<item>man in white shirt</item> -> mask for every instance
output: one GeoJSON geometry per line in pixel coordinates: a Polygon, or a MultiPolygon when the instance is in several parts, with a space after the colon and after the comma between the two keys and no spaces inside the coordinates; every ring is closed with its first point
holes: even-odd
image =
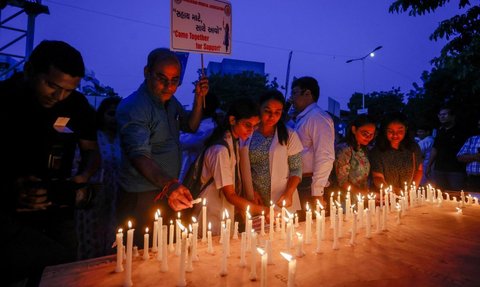
{"type": "Polygon", "coordinates": [[[306,209],[306,203],[309,202],[310,208],[314,207],[318,198],[325,208],[326,207],[323,195],[325,187],[329,185],[328,179],[333,166],[335,157],[334,146],[335,133],[334,128],[334,123],[329,114],[321,110],[317,103],[320,93],[320,89],[317,81],[311,77],[303,77],[293,80],[290,101],[298,114],[294,119],[295,126],[294,127],[303,145],[302,160],[302,181],[299,185],[298,188],[302,209],[306,209]]]}

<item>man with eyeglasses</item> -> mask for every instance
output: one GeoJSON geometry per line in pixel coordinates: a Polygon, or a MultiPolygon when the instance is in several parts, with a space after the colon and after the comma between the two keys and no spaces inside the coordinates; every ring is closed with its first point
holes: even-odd
{"type": "Polygon", "coordinates": [[[461,126],[456,123],[456,118],[454,110],[450,107],[446,106],[439,109],[438,118],[441,126],[440,127],[435,138],[427,166],[426,174],[429,179],[432,179],[437,188],[448,190],[458,191],[464,189],[466,179],[465,168],[465,164],[459,161],[456,156],[463,144],[467,138],[467,134],[461,126]]]}
{"type": "MultiPolygon", "coordinates": [[[[158,48],[150,52],[144,70],[144,81],[136,91],[128,97],[124,98],[117,109],[117,118],[122,151],[122,156],[119,181],[120,187],[119,201],[117,210],[119,223],[124,224],[129,219],[134,219],[136,228],[143,229],[153,223],[155,211],[160,208],[163,220],[175,217],[175,211],[192,207],[192,197],[189,190],[178,181],[181,164],[181,148],[179,138],[180,130],[187,132],[195,132],[201,121],[204,98],[208,92],[208,79],[204,77],[197,82],[195,88],[195,97],[191,113],[187,113],[174,95],[180,83],[181,64],[174,52],[164,48],[158,48]]],[[[135,239],[135,244],[141,244],[143,237],[139,231],[135,239]]]]}
{"type": "Polygon", "coordinates": [[[324,194],[324,188],[329,185],[328,179],[335,159],[334,144],[335,137],[334,124],[330,116],[325,112],[321,110],[317,103],[320,94],[320,90],[317,80],[311,77],[302,77],[293,81],[292,85],[291,96],[289,100],[292,104],[296,112],[294,123],[294,127],[303,145],[302,160],[302,181],[297,188],[299,193],[302,208],[306,210],[306,203],[309,202],[310,206],[314,206],[318,198],[325,207],[324,194]]]}
{"type": "Polygon", "coordinates": [[[5,81],[0,83],[0,93],[3,102],[0,111],[3,139],[1,143],[3,171],[1,176],[2,196],[2,229],[5,233],[0,244],[6,253],[8,263],[5,272],[8,287],[10,280],[19,280],[23,277],[28,277],[28,285],[36,286],[44,266],[77,260],[77,239],[74,222],[74,206],[79,206],[88,193],[87,182],[97,169],[99,161],[94,110],[83,95],[76,90],[85,72],[84,62],[80,53],[67,43],[59,41],[42,41],[33,51],[25,64],[23,73],[17,73],[5,81]],[[80,169],[73,175],[72,170],[75,151],[78,145],[81,154],[80,169]]]}

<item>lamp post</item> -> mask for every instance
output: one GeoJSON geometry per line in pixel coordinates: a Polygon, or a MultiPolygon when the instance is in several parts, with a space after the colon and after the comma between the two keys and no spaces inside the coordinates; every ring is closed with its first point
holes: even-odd
{"type": "Polygon", "coordinates": [[[384,46],[378,46],[370,52],[364,56],[359,58],[350,59],[345,62],[348,63],[349,63],[357,61],[361,61],[362,63],[362,78],[363,84],[362,103],[362,110],[365,111],[365,60],[368,56],[373,57],[374,57],[375,54],[373,53],[381,49],[384,46]]]}

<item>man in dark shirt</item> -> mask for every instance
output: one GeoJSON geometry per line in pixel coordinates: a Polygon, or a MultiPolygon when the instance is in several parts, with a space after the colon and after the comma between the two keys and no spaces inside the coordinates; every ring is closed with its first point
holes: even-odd
{"type": "Polygon", "coordinates": [[[0,92],[3,104],[0,110],[0,122],[4,136],[1,142],[1,149],[4,153],[2,160],[5,172],[1,176],[1,191],[3,196],[1,212],[1,219],[5,223],[8,236],[2,238],[1,245],[6,251],[8,266],[8,273],[7,283],[28,279],[28,284],[37,285],[43,266],[76,260],[76,237],[73,218],[73,207],[89,192],[85,187],[88,180],[98,167],[99,157],[96,139],[95,112],[83,95],[75,90],[83,77],[85,69],[81,53],[66,43],[58,41],[43,41],[33,51],[25,65],[23,73],[18,73],[0,84],[0,92]],[[80,151],[81,159],[78,172],[72,175],[72,168],[75,151],[77,145],[80,151]]]}
{"type": "Polygon", "coordinates": [[[438,116],[441,126],[435,139],[427,167],[426,174],[435,183],[436,187],[446,190],[460,190],[464,188],[466,176],[465,171],[465,164],[457,160],[456,156],[466,139],[467,135],[460,126],[456,124],[455,114],[452,108],[448,107],[444,107],[440,109],[438,116]]]}

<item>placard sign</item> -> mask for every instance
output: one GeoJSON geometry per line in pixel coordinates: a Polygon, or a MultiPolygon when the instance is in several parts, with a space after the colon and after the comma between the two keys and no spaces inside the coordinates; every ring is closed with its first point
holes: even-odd
{"type": "Polygon", "coordinates": [[[170,46],[171,50],[195,52],[209,54],[231,54],[232,36],[232,8],[230,2],[217,0],[171,0],[171,37],[170,46]]]}

